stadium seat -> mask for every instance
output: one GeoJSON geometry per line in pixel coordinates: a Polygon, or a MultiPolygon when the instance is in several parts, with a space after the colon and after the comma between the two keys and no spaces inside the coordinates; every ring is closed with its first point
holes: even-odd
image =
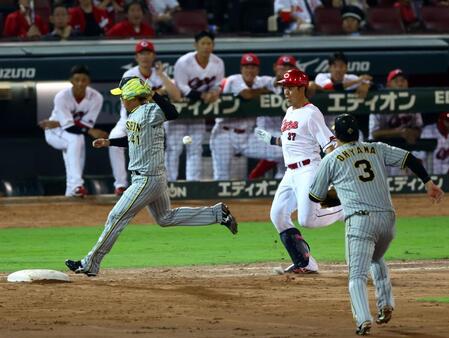
{"type": "Polygon", "coordinates": [[[449,7],[426,7],[426,6],[421,9],[422,20],[424,27],[427,31],[434,32],[449,32],[449,7]]]}
{"type": "Polygon", "coordinates": [[[173,13],[173,24],[175,33],[179,34],[183,34],[192,35],[198,32],[203,30],[207,30],[208,26],[207,14],[205,10],[188,10],[190,11],[183,10],[173,13]]]}
{"type": "Polygon", "coordinates": [[[379,34],[402,34],[406,32],[401,16],[399,9],[395,8],[369,8],[367,16],[367,21],[370,28],[372,32],[379,34]]]}
{"type": "Polygon", "coordinates": [[[341,18],[340,9],[336,8],[330,8],[323,7],[315,9],[315,29],[316,33],[321,34],[327,35],[338,34],[343,34],[342,27],[342,20],[341,18]]]}

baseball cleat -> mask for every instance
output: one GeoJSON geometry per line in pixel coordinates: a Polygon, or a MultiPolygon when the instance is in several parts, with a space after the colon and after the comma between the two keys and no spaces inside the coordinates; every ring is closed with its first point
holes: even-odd
{"type": "Polygon", "coordinates": [[[77,261],[69,260],[69,259],[65,261],[65,265],[72,271],[76,273],[76,274],[83,273],[90,277],[92,276],[96,276],[96,274],[94,273],[84,271],[81,261],[77,261]]]}
{"type": "Polygon", "coordinates": [[[77,197],[82,197],[82,198],[86,196],[88,194],[87,189],[83,186],[79,186],[75,188],[74,192],[74,196],[77,197]]]}
{"type": "Polygon", "coordinates": [[[365,321],[357,328],[355,333],[358,335],[362,336],[369,335],[371,327],[371,325],[372,325],[370,321],[365,321]]]}
{"type": "Polygon", "coordinates": [[[235,218],[231,213],[228,207],[223,203],[221,203],[222,207],[222,216],[223,218],[221,224],[225,226],[230,230],[232,234],[237,234],[238,230],[238,224],[235,218]]]}
{"type": "Polygon", "coordinates": [[[393,307],[389,306],[386,306],[378,312],[376,322],[378,324],[384,324],[388,323],[391,319],[393,310],[393,307]]]}
{"type": "Polygon", "coordinates": [[[126,189],[126,187],[117,187],[114,192],[114,193],[116,196],[120,196],[123,195],[123,194],[126,189]]]}
{"type": "Polygon", "coordinates": [[[305,267],[296,267],[295,264],[292,264],[284,270],[284,273],[292,273],[303,274],[318,273],[318,265],[315,259],[311,256],[310,255],[308,265],[305,267]]]}

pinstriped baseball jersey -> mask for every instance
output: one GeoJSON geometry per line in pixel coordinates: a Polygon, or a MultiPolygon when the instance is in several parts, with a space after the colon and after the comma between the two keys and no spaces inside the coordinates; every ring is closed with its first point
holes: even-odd
{"type": "Polygon", "coordinates": [[[128,169],[131,171],[137,171],[142,175],[160,175],[165,172],[164,159],[165,161],[164,146],[164,131],[162,123],[165,121],[165,116],[161,109],[154,103],[150,103],[138,107],[135,111],[130,114],[126,122],[126,127],[128,135],[129,145],[129,157],[130,159],[128,169]]]}
{"type": "Polygon", "coordinates": [[[408,154],[408,152],[402,149],[390,146],[384,143],[379,142],[375,143],[357,142],[353,142],[342,145],[324,158],[320,164],[315,180],[310,189],[310,194],[320,200],[324,200],[326,196],[329,185],[333,184],[337,190],[338,196],[341,200],[345,216],[347,217],[360,210],[373,211],[394,211],[392,204],[387,181],[387,177],[386,166],[390,166],[403,167],[408,154]]]}

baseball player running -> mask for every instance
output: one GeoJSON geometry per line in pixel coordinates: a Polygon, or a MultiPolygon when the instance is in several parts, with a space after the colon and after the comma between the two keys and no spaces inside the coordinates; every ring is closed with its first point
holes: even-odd
{"type": "MultiPolygon", "coordinates": [[[[174,77],[176,85],[181,91],[183,95],[192,101],[196,101],[201,100],[206,103],[212,103],[218,100],[220,92],[220,83],[224,77],[224,63],[221,58],[213,54],[214,42],[214,36],[211,32],[202,31],[195,36],[195,52],[190,52],[180,57],[175,64],[174,69],[174,77]]],[[[192,143],[186,146],[186,179],[196,181],[201,179],[202,169],[202,147],[204,135],[206,130],[204,119],[180,119],[176,121],[171,121],[166,124],[167,139],[166,142],[167,147],[166,154],[166,165],[168,169],[168,177],[169,181],[175,181],[178,177],[179,157],[182,153],[183,145],[181,141],[184,135],[190,135],[192,138],[192,143]]]]}
{"type": "MultiPolygon", "coordinates": [[[[214,127],[211,134],[210,145],[212,155],[214,178],[216,180],[227,180],[231,179],[230,175],[232,158],[235,154],[239,154],[253,158],[265,158],[277,161],[282,161],[282,151],[277,147],[266,144],[257,139],[253,132],[256,122],[256,118],[252,117],[245,118],[216,118],[214,127]]],[[[228,77],[225,82],[223,93],[227,94],[231,93],[244,99],[253,99],[258,97],[262,94],[271,92],[267,88],[272,80],[272,78],[267,76],[259,76],[260,61],[256,54],[248,53],[241,56],[241,74],[235,74],[228,77]]]]}
{"type": "MultiPolygon", "coordinates": [[[[283,87],[278,84],[278,80],[282,80],[284,74],[291,69],[297,68],[297,61],[295,57],[290,55],[280,55],[273,66],[274,75],[271,79],[267,87],[274,94],[283,95],[283,87]]],[[[275,178],[282,178],[285,172],[285,165],[283,161],[272,161],[265,159],[259,161],[249,175],[249,179],[255,179],[264,175],[268,171],[275,167],[276,167],[276,174],[275,178]]],[[[281,125],[282,120],[282,116],[258,116],[256,122],[256,126],[269,132],[273,135],[278,136],[279,134],[279,125],[281,125]]]]}
{"type": "Polygon", "coordinates": [[[237,234],[237,222],[225,204],[219,203],[211,207],[171,209],[164,163],[164,134],[163,121],[177,119],[178,113],[173,105],[151,90],[151,88],[139,78],[124,78],[119,87],[110,91],[114,95],[119,95],[129,115],[126,123],[127,137],[112,139],[98,139],[93,142],[93,146],[97,148],[112,146],[128,146],[130,160],[128,169],[132,172],[132,184],[123,194],[108,216],[105,228],[98,241],[91,251],[80,261],[67,260],[65,263],[69,269],[77,273],[83,273],[93,277],[98,274],[101,262],[105,256],[111,249],[123,229],[129,222],[142,208],[147,207],[159,225],[163,226],[186,225],[204,225],[218,223],[225,225],[233,234],[237,234]]]}
{"type": "Polygon", "coordinates": [[[47,143],[54,148],[62,151],[66,172],[66,187],[65,196],[69,196],[84,197],[87,193],[82,176],[85,162],[85,142],[84,135],[88,135],[94,138],[107,137],[107,133],[99,129],[93,128],[102,106],[103,98],[99,92],[89,86],[90,82],[90,74],[88,69],[83,65],[76,65],[71,69],[70,80],[72,87],[64,89],[57,93],[54,99],[54,107],[49,120],[44,120],[39,122],[39,126],[45,130],[45,138],[47,143]]]}
{"type": "Polygon", "coordinates": [[[418,159],[410,153],[402,149],[393,147],[383,143],[372,143],[358,142],[359,131],[355,118],[347,113],[337,117],[335,121],[335,131],[339,147],[323,159],[310,190],[310,199],[315,202],[326,201],[327,197],[329,184],[334,184],[344,210],[346,226],[346,257],[349,268],[349,288],[352,310],[357,325],[356,334],[365,335],[369,333],[372,323],[372,319],[369,309],[367,290],[368,273],[370,269],[376,292],[378,314],[375,323],[382,324],[390,321],[394,305],[391,282],[386,265],[383,258],[394,236],[395,230],[395,215],[387,181],[386,166],[395,166],[408,167],[423,181],[428,195],[433,201],[438,202],[442,199],[443,191],[433,183],[426,171],[418,159]]]}
{"type": "Polygon", "coordinates": [[[303,72],[297,69],[287,71],[279,82],[284,88],[284,94],[290,105],[283,120],[281,128],[281,137],[274,137],[267,131],[256,128],[255,133],[267,143],[276,144],[282,147],[284,159],[287,169],[285,174],[277,189],[272,205],[270,213],[271,220],[279,233],[282,242],[294,263],[285,270],[289,272],[304,273],[318,271],[318,266],[315,261],[310,255],[310,250],[309,246],[291,220],[291,214],[298,209],[298,221],[302,227],[323,227],[331,224],[343,217],[341,208],[337,207],[322,209],[320,205],[309,200],[308,196],[310,187],[321,159],[320,152],[320,145],[325,153],[330,153],[334,148],[333,144],[334,136],[325,124],[323,115],[317,107],[307,101],[306,91],[309,81],[308,76],[303,72]]]}
{"type": "MultiPolygon", "coordinates": [[[[154,91],[161,95],[167,94],[172,101],[180,101],[181,97],[181,93],[168,76],[164,72],[161,62],[155,62],[156,57],[154,45],[150,41],[142,40],[136,44],[135,49],[137,65],[124,73],[122,78],[131,77],[135,76],[140,78],[148,83],[154,91]]],[[[128,185],[128,177],[126,169],[124,148],[112,146],[108,148],[114,179],[115,195],[120,196],[128,185]]],[[[110,133],[110,138],[118,138],[126,136],[126,128],[125,124],[127,119],[127,112],[122,104],[120,112],[120,119],[110,133]]]]}

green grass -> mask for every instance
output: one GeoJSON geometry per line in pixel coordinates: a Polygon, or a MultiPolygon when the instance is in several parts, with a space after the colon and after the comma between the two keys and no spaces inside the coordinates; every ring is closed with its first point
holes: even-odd
{"type": "MultiPolygon", "coordinates": [[[[241,223],[238,236],[233,236],[223,226],[162,228],[152,225],[130,225],[124,230],[116,244],[104,261],[103,267],[144,267],[263,262],[270,261],[289,261],[287,255],[271,223],[241,223]]],[[[103,227],[36,228],[9,228],[0,230],[0,271],[12,271],[28,268],[43,268],[65,270],[63,262],[67,258],[78,259],[84,256],[95,243],[103,227]]],[[[397,237],[393,242],[387,254],[387,259],[404,260],[449,258],[449,244],[445,239],[449,238],[449,218],[439,217],[430,218],[402,218],[397,221],[397,237]]],[[[344,262],[344,225],[340,223],[329,227],[318,229],[300,229],[312,248],[312,253],[320,262],[344,262]]]]}
{"type": "Polygon", "coordinates": [[[417,299],[417,301],[422,302],[441,303],[449,303],[449,297],[444,297],[445,296],[441,297],[431,297],[421,298],[417,299]]]}

